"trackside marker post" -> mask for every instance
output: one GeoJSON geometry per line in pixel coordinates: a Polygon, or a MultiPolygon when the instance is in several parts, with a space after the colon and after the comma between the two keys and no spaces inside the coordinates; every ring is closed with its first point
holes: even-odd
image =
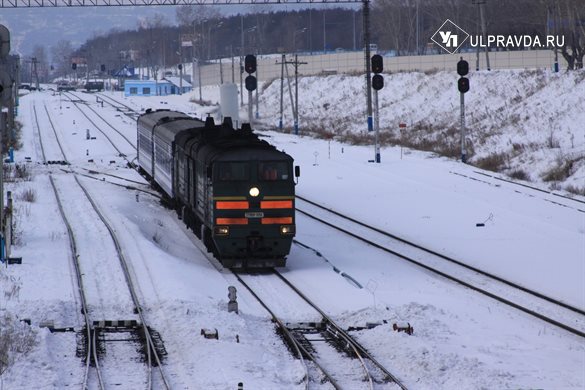
{"type": "Polygon", "coordinates": [[[400,157],[402,161],[403,155],[403,132],[404,132],[406,128],[406,124],[404,123],[399,123],[399,129],[401,141],[401,153],[400,157]]]}

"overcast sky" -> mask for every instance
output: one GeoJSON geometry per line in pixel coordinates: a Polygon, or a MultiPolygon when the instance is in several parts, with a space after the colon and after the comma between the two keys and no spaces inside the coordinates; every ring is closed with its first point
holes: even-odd
{"type": "MultiPolygon", "coordinates": [[[[157,13],[164,14],[169,25],[176,25],[176,6],[153,6],[151,7],[96,7],[20,8],[16,9],[4,8],[0,14],[0,23],[5,25],[11,32],[11,41],[12,53],[23,55],[30,55],[34,46],[38,44],[45,46],[50,54],[50,47],[60,40],[70,40],[75,48],[84,43],[87,39],[96,34],[103,34],[114,28],[135,30],[138,20],[151,17],[157,13]]],[[[262,4],[258,5],[226,5],[217,7],[224,15],[229,15],[262,11],[266,12],[291,11],[305,8],[307,4],[284,4],[270,6],[262,4]]],[[[343,4],[331,4],[326,7],[347,7],[353,5],[343,4]]],[[[323,8],[318,4],[312,4],[312,8],[323,8]]]]}

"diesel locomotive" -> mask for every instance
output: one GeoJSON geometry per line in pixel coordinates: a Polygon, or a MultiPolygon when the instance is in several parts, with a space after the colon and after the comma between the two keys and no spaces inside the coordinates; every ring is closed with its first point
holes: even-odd
{"type": "Polygon", "coordinates": [[[193,118],[181,112],[166,110],[148,110],[137,119],[138,165],[141,172],[158,187],[183,221],[226,268],[259,268],[284,266],[295,234],[295,176],[299,177],[299,166],[293,167],[293,158],[258,137],[246,123],[239,129],[234,129],[229,117],[221,124],[216,125],[210,116],[204,121],[193,118]]]}

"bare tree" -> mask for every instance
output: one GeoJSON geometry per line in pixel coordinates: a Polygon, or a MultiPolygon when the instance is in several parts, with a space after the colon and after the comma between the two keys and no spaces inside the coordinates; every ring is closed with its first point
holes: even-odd
{"type": "Polygon", "coordinates": [[[219,19],[221,15],[220,11],[215,7],[211,6],[206,6],[182,5],[176,9],[176,18],[179,25],[184,31],[188,31],[204,21],[219,19]]]}
{"type": "Polygon", "coordinates": [[[73,52],[73,47],[70,41],[66,40],[59,40],[56,45],[51,48],[52,58],[52,62],[55,67],[55,72],[57,76],[65,76],[69,70],[71,57],[73,52]]]}
{"type": "Polygon", "coordinates": [[[581,0],[557,0],[556,6],[557,17],[555,22],[560,28],[560,34],[564,35],[565,42],[561,49],[562,55],[568,63],[568,70],[583,69],[583,58],[585,54],[585,6],[581,0]]]}

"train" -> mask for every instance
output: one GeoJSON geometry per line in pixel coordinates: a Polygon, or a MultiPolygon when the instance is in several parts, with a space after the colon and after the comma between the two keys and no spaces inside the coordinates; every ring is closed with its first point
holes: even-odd
{"type": "Polygon", "coordinates": [[[259,137],[246,122],[239,129],[235,129],[230,118],[225,118],[221,124],[216,124],[212,117],[201,120],[178,111],[148,109],[137,118],[137,165],[141,173],[162,192],[164,198],[186,225],[225,268],[237,269],[281,267],[285,265],[296,232],[295,217],[295,186],[300,174],[300,166],[293,166],[294,159],[259,137]]]}
{"type": "Polygon", "coordinates": [[[86,90],[86,91],[90,92],[93,90],[100,92],[103,90],[104,90],[104,82],[102,81],[88,81],[84,86],[84,87],[86,90]]]}

